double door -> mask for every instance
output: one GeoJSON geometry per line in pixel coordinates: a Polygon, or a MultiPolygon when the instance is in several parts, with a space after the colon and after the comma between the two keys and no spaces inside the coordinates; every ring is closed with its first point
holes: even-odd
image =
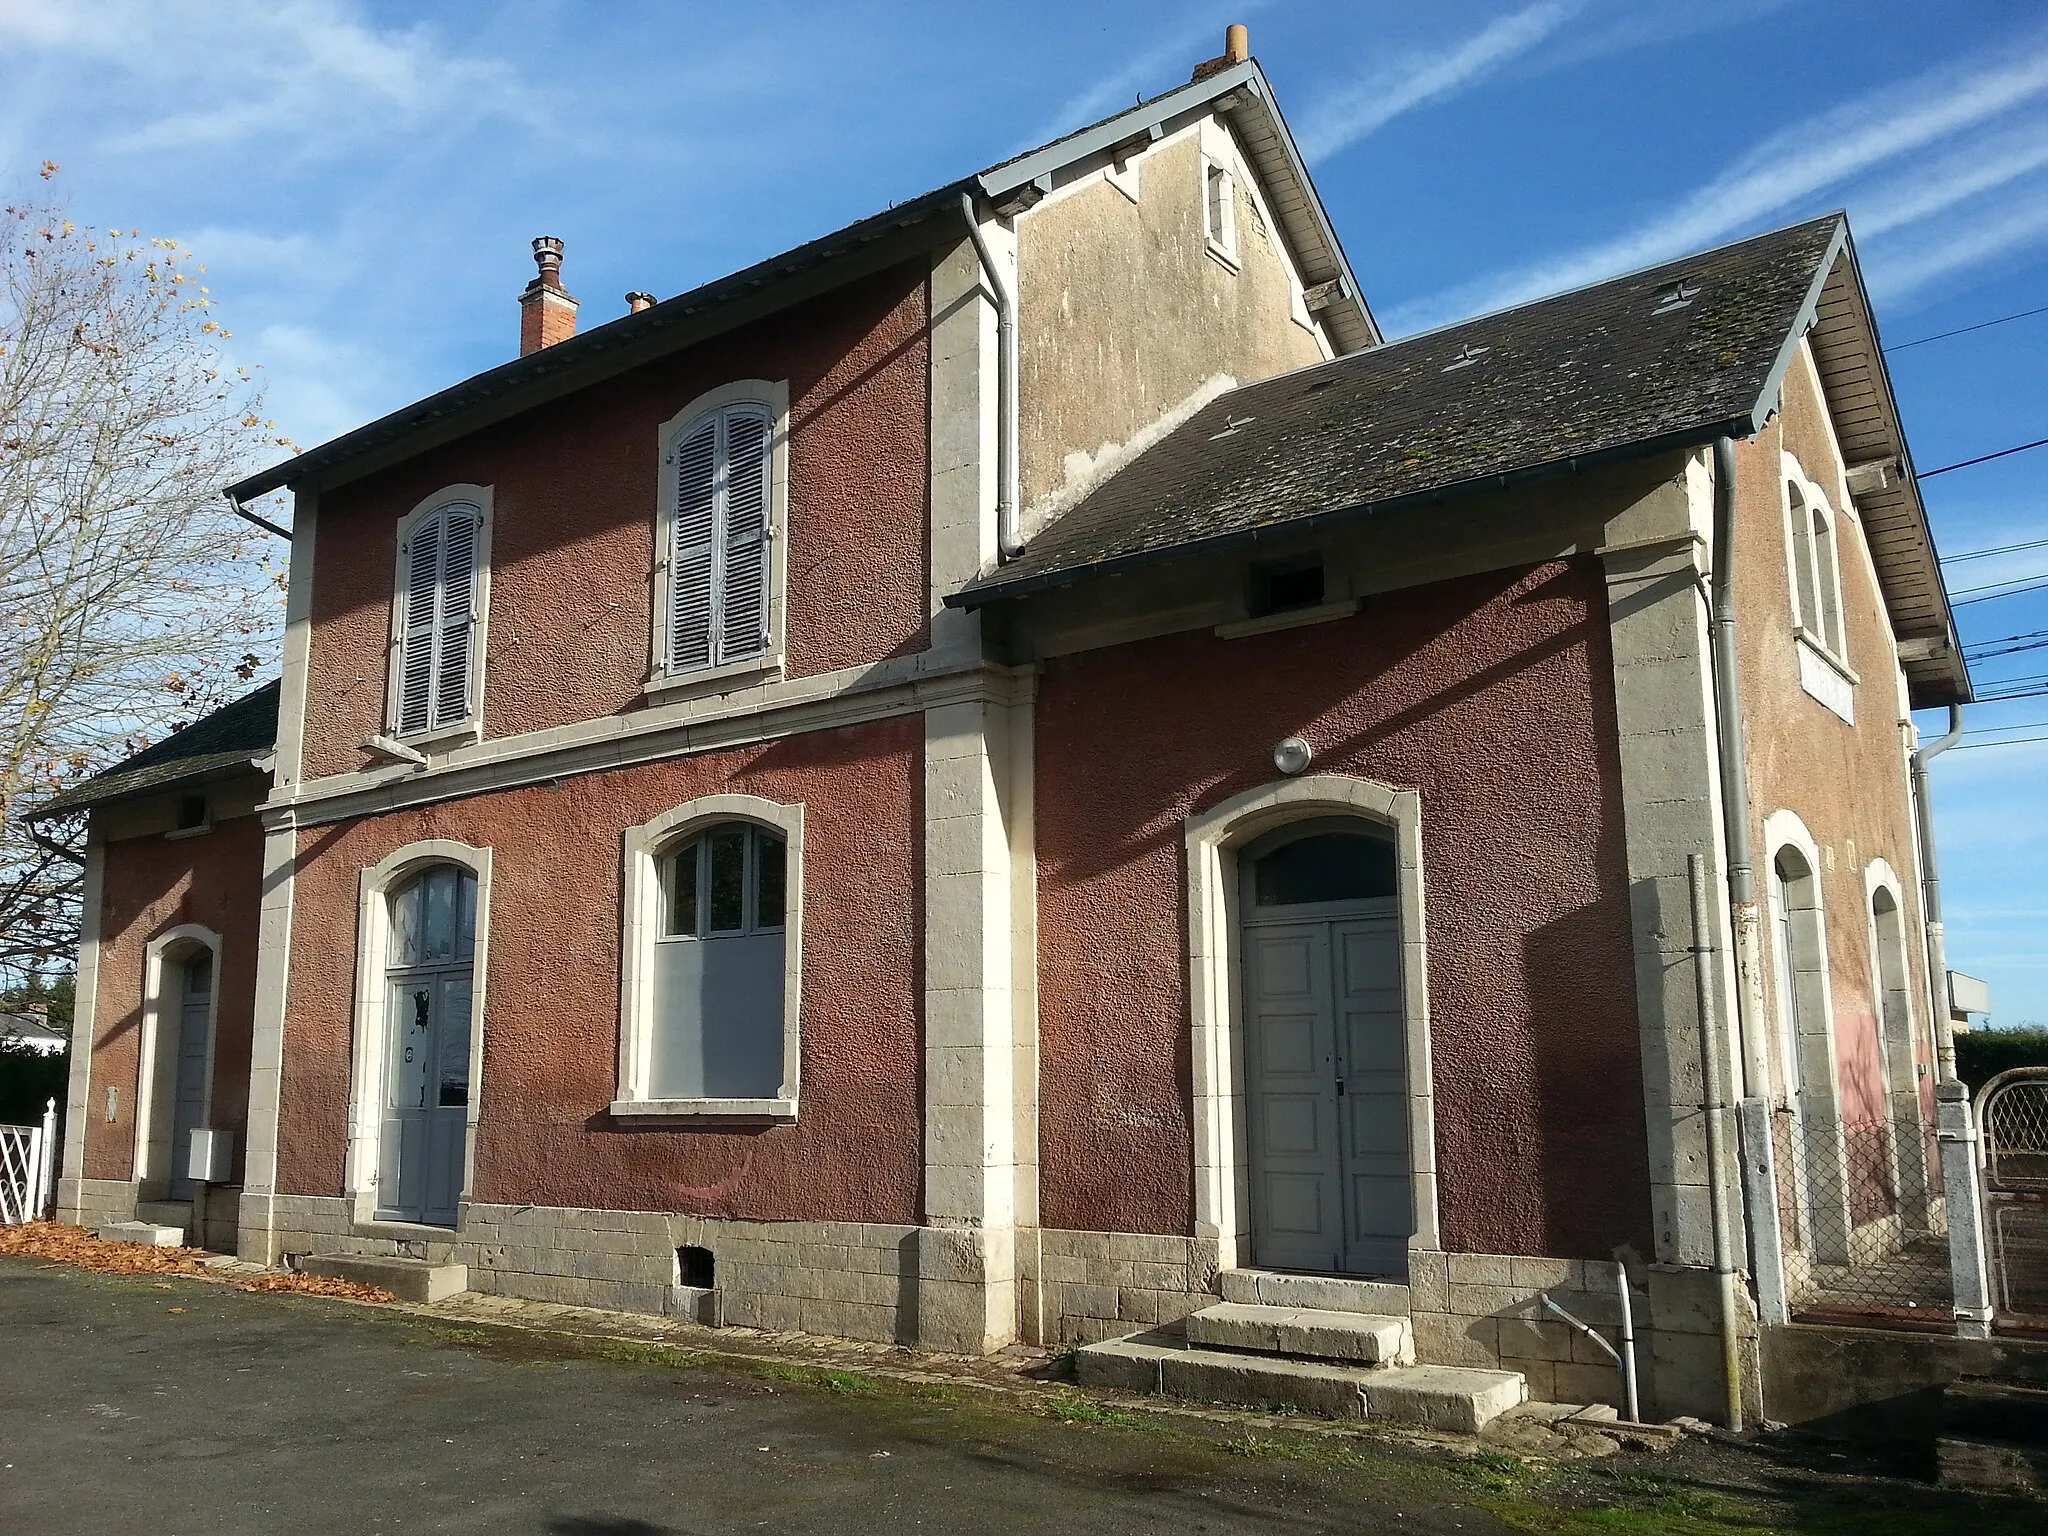
{"type": "Polygon", "coordinates": [[[411,968],[390,974],[388,1051],[376,1214],[381,1219],[454,1226],[463,1183],[470,1090],[471,967],[467,964],[411,968]]]}
{"type": "Polygon", "coordinates": [[[1390,901],[1349,904],[1285,918],[1248,917],[1243,930],[1249,1149],[1254,1257],[1261,1266],[1389,1277],[1405,1277],[1413,1217],[1398,922],[1390,901]]]}

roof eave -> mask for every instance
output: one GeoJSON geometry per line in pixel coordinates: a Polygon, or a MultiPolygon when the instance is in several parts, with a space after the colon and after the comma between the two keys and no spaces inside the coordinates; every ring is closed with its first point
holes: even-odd
{"type": "Polygon", "coordinates": [[[1087,564],[964,588],[942,598],[947,607],[974,609],[1054,588],[1255,543],[1262,539],[1293,534],[1362,517],[1392,513],[1452,498],[1519,487],[1627,460],[1697,447],[1723,436],[1746,437],[1757,431],[1753,413],[1652,438],[1544,461],[1499,473],[1452,482],[1396,496],[1371,499],[1182,543],[1128,553],[1087,564]]]}
{"type": "Polygon", "coordinates": [[[935,217],[957,209],[960,195],[978,185],[973,179],[960,181],[700,287],[470,378],[232,485],[228,494],[244,501],[284,487],[335,486],[731,329],[906,258],[927,243],[920,229],[935,217]]]}
{"type": "Polygon", "coordinates": [[[105,774],[107,781],[98,791],[92,791],[90,780],[69,794],[57,796],[20,816],[25,825],[98,810],[119,803],[243,777],[268,773],[262,764],[272,749],[245,753],[216,755],[193,760],[207,766],[134,784],[120,784],[118,767],[105,774]]]}

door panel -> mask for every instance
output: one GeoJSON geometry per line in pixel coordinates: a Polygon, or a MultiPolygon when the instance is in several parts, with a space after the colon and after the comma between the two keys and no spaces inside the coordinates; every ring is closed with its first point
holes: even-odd
{"type": "Polygon", "coordinates": [[[377,1215],[384,1219],[440,1224],[454,1223],[462,1186],[470,1083],[469,1068],[472,981],[468,966],[412,971],[391,979],[385,1102],[379,1145],[377,1215]]]}
{"type": "Polygon", "coordinates": [[[203,1125],[207,1094],[207,1069],[210,1050],[209,1016],[211,1009],[211,995],[188,996],[181,1007],[170,1157],[169,1199],[187,1202],[195,1197],[196,1183],[188,1176],[190,1132],[203,1125]]]}
{"type": "Polygon", "coordinates": [[[1336,1049],[1328,923],[1247,927],[1244,942],[1247,995],[1247,1067],[1254,1202],[1254,1247],[1260,1264],[1318,1269],[1337,1265],[1343,1251],[1342,1182],[1335,1072],[1336,1049]]]}
{"type": "Polygon", "coordinates": [[[1347,1236],[1345,1269],[1355,1272],[1389,1275],[1405,1273],[1407,1244],[1413,1229],[1404,1037],[1396,919],[1390,916],[1333,923],[1334,986],[1340,1015],[1341,1104],[1344,1121],[1347,1236]]]}

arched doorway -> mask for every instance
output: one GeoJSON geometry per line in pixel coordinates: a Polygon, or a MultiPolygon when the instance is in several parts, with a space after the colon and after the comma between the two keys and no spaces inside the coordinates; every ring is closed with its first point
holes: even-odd
{"type": "Polygon", "coordinates": [[[377,1219],[454,1226],[464,1183],[466,1136],[471,1094],[471,1031],[476,939],[476,875],[453,863],[429,866],[395,889],[389,899],[389,940],[385,964],[386,1053],[376,1201],[377,1219]]]}
{"type": "Polygon", "coordinates": [[[1394,842],[1370,822],[1335,816],[1293,823],[1245,845],[1238,860],[1248,1153],[1253,1261],[1264,1266],[1402,1278],[1414,1222],[1397,857],[1394,842]]]}
{"type": "Polygon", "coordinates": [[[171,1115],[169,1198],[173,1201],[193,1201],[198,1187],[189,1174],[189,1149],[192,1131],[206,1126],[210,1088],[216,959],[211,948],[195,947],[169,970],[165,1015],[176,1014],[177,1028],[171,1115]]]}
{"type": "Polygon", "coordinates": [[[147,989],[135,1165],[140,1200],[193,1202],[200,1187],[188,1175],[191,1132],[207,1125],[210,1109],[220,936],[198,925],[185,925],[160,936],[149,945],[147,989]]]}

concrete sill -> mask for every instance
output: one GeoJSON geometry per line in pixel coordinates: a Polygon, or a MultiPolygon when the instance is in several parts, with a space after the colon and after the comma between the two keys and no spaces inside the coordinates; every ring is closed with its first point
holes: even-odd
{"type": "Polygon", "coordinates": [[[1303,608],[1284,610],[1254,618],[1232,621],[1215,626],[1214,633],[1218,638],[1233,639],[1326,622],[1351,616],[1359,611],[1360,604],[1357,598],[1303,608]]]}
{"type": "Polygon", "coordinates": [[[643,696],[651,702],[663,702],[705,694],[724,694],[754,683],[779,680],[783,670],[783,658],[779,653],[724,665],[673,674],[662,673],[650,677],[643,687],[643,696]]]}
{"type": "Polygon", "coordinates": [[[770,1098],[766,1099],[660,1099],[615,1101],[608,1108],[613,1117],[626,1119],[710,1119],[766,1121],[793,1123],[797,1118],[798,1101],[794,1098],[770,1098]]]}
{"type": "Polygon", "coordinates": [[[1235,275],[1241,271],[1241,263],[1235,254],[1212,238],[1205,238],[1205,249],[1209,256],[1228,271],[1235,275]]]}

